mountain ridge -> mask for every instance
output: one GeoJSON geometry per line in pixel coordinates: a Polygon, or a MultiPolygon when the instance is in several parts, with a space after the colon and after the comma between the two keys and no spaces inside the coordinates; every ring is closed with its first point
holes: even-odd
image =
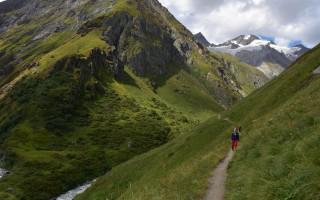
{"type": "Polygon", "coordinates": [[[264,73],[270,78],[277,76],[294,61],[299,57],[308,51],[309,49],[302,45],[302,44],[291,47],[284,47],[278,45],[272,41],[265,40],[260,37],[255,35],[250,34],[248,35],[241,35],[221,44],[217,45],[212,45],[208,48],[212,51],[219,51],[232,54],[237,57],[242,61],[251,65],[255,66],[264,73]]]}

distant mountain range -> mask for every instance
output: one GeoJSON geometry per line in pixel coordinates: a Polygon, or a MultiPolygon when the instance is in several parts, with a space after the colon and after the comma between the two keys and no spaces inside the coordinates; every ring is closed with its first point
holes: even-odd
{"type": "Polygon", "coordinates": [[[270,78],[272,78],[278,75],[294,61],[309,50],[308,48],[301,44],[291,47],[280,46],[272,41],[265,40],[258,36],[250,34],[251,35],[241,35],[235,38],[218,45],[210,44],[206,39],[201,32],[195,35],[196,40],[211,51],[216,52],[222,52],[231,54],[239,58],[243,62],[255,66],[270,78]]]}

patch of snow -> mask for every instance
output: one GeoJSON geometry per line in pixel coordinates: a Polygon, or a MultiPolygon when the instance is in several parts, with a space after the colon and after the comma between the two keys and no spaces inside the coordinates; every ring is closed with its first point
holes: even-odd
{"type": "Polygon", "coordinates": [[[246,46],[265,46],[269,44],[270,42],[271,41],[263,40],[255,39],[257,40],[253,40],[249,45],[246,46]]]}
{"type": "Polygon", "coordinates": [[[286,47],[273,44],[271,44],[270,47],[276,50],[281,53],[285,54],[287,57],[291,57],[294,60],[298,58],[298,55],[296,55],[296,52],[298,52],[302,49],[299,47],[286,47]]]}
{"type": "MultiPolygon", "coordinates": [[[[272,48],[280,53],[284,54],[287,58],[293,61],[297,59],[299,55],[298,52],[302,50],[302,48],[300,47],[289,47],[281,46],[274,44],[268,40],[263,39],[259,38],[261,39],[257,39],[253,40],[250,44],[244,45],[234,40],[233,39],[229,45],[214,47],[209,47],[209,50],[214,51],[216,51],[230,54],[236,56],[237,53],[241,51],[259,51],[263,48],[267,46],[271,47],[272,48]],[[238,46],[239,47],[233,49],[231,44],[232,44],[234,44],[238,46]]],[[[247,35],[243,38],[250,38],[251,36],[252,35],[247,35]]],[[[262,69],[265,70],[265,68],[262,69]]]]}
{"type": "Polygon", "coordinates": [[[246,40],[250,39],[251,35],[247,34],[249,35],[245,35],[244,40],[246,40]]]}
{"type": "Polygon", "coordinates": [[[63,194],[60,196],[55,199],[57,200],[72,200],[78,195],[84,192],[89,188],[93,185],[92,184],[97,180],[93,180],[93,181],[85,183],[85,184],[74,189],[67,192],[68,193],[63,194]]]}
{"type": "Polygon", "coordinates": [[[232,49],[229,44],[228,46],[213,47],[209,47],[209,50],[214,51],[222,52],[232,54],[230,55],[235,55],[239,52],[244,50],[249,51],[257,51],[261,50],[263,46],[261,45],[245,45],[247,46],[242,45],[239,47],[235,49],[232,49]]]}
{"type": "Polygon", "coordinates": [[[4,177],[8,172],[7,170],[0,168],[0,179],[4,177]]]}
{"type": "Polygon", "coordinates": [[[313,74],[318,74],[316,75],[320,74],[320,66],[318,66],[318,68],[313,71],[313,74]]]}
{"type": "Polygon", "coordinates": [[[280,66],[276,65],[270,65],[266,63],[262,63],[259,67],[256,68],[258,69],[264,73],[269,79],[270,77],[270,79],[275,77],[282,73],[284,70],[285,69],[280,66]]]}
{"type": "Polygon", "coordinates": [[[238,41],[233,40],[230,42],[236,45],[239,45],[240,47],[243,46],[242,44],[237,42],[238,41]]]}
{"type": "Polygon", "coordinates": [[[281,46],[273,44],[272,44],[269,46],[281,53],[288,54],[289,54],[294,50],[292,47],[292,49],[288,47],[281,46]]]}

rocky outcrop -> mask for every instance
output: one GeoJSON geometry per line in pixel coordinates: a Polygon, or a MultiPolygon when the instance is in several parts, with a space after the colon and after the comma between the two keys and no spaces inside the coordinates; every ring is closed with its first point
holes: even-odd
{"type": "Polygon", "coordinates": [[[118,58],[114,51],[106,52],[96,47],[87,58],[78,55],[64,58],[58,61],[55,65],[52,72],[53,74],[57,71],[64,70],[68,72],[79,71],[79,81],[80,91],[83,91],[87,85],[88,82],[94,78],[94,83],[88,87],[92,87],[91,89],[98,91],[101,90],[101,83],[110,78],[107,77],[112,77],[117,79],[121,78],[124,71],[124,67],[122,63],[118,58]]]}
{"type": "Polygon", "coordinates": [[[1,68],[0,69],[0,77],[8,75],[11,71],[12,72],[14,68],[12,64],[8,64],[6,65],[1,68]]]}
{"type": "Polygon", "coordinates": [[[287,58],[283,53],[280,53],[274,49],[267,46],[263,46],[259,49],[255,50],[244,50],[240,51],[235,54],[239,59],[245,63],[255,66],[260,66],[264,63],[270,63],[277,64],[285,68],[286,67],[290,65],[292,61],[287,58]]]}
{"type": "Polygon", "coordinates": [[[169,72],[168,66],[174,63],[181,63],[183,59],[181,54],[185,54],[189,47],[183,44],[179,43],[179,48],[177,49],[175,45],[176,41],[170,37],[172,36],[156,24],[147,20],[143,17],[139,16],[134,17],[125,12],[117,12],[111,17],[99,18],[85,24],[80,28],[78,32],[83,35],[95,28],[99,27],[103,29],[103,32],[101,38],[113,48],[121,61],[125,64],[133,68],[136,73],[141,76],[149,76],[153,77],[166,74],[169,72]]]}
{"type": "Polygon", "coordinates": [[[314,70],[313,73],[314,74],[319,75],[320,73],[320,66],[314,70]]]}
{"type": "Polygon", "coordinates": [[[4,177],[5,175],[9,173],[10,172],[4,169],[0,168],[0,179],[4,177]]]}
{"type": "Polygon", "coordinates": [[[0,13],[4,14],[5,13],[15,10],[19,9],[25,5],[28,1],[26,0],[9,0],[11,1],[6,1],[0,2],[0,13]]]}
{"type": "Polygon", "coordinates": [[[88,20],[92,19],[110,9],[113,3],[103,0],[98,0],[94,1],[90,0],[59,0],[53,1],[31,0],[11,0],[0,3],[0,33],[6,32],[10,28],[19,25],[27,24],[35,20],[39,22],[35,28],[35,34],[33,38],[35,40],[44,38],[54,33],[63,29],[76,30],[88,20]],[[68,21],[68,23],[63,23],[64,21],[68,21]],[[51,19],[49,20],[42,20],[44,19],[51,19]]]}
{"type": "Polygon", "coordinates": [[[198,33],[194,35],[194,36],[197,41],[205,47],[207,47],[211,45],[210,41],[209,43],[208,41],[201,32],[198,33]]]}
{"type": "Polygon", "coordinates": [[[14,68],[14,64],[17,64],[18,60],[17,62],[16,56],[10,53],[4,52],[0,52],[0,78],[7,75],[11,72],[12,72],[14,68]]]}

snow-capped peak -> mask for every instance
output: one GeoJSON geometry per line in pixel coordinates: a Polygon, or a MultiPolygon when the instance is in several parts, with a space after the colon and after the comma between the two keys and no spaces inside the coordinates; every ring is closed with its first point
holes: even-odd
{"type": "Polygon", "coordinates": [[[230,40],[221,44],[217,45],[212,45],[212,47],[225,47],[229,46],[232,49],[238,49],[236,48],[242,47],[248,45],[253,41],[259,39],[259,37],[255,35],[249,34],[247,35],[241,35],[230,40]]]}
{"type": "Polygon", "coordinates": [[[277,75],[287,67],[295,60],[300,56],[305,53],[309,49],[302,45],[298,45],[293,47],[289,47],[281,46],[276,44],[272,41],[263,39],[264,38],[254,35],[241,35],[233,39],[218,45],[213,45],[209,46],[209,50],[223,52],[231,54],[239,58],[241,61],[256,67],[259,69],[269,77],[272,77],[277,75]]]}
{"type": "Polygon", "coordinates": [[[250,39],[251,35],[247,34],[248,35],[245,35],[244,39],[246,40],[250,39]]]}
{"type": "Polygon", "coordinates": [[[291,60],[295,59],[303,53],[300,52],[304,52],[308,50],[307,48],[302,45],[297,45],[293,47],[287,47],[278,45],[271,41],[263,39],[260,37],[252,34],[249,34],[245,35],[241,35],[233,39],[218,45],[212,46],[211,47],[211,48],[215,48],[219,51],[222,51],[234,54],[241,50],[258,50],[264,47],[270,48],[275,50],[281,54],[283,54],[291,60]]]}

